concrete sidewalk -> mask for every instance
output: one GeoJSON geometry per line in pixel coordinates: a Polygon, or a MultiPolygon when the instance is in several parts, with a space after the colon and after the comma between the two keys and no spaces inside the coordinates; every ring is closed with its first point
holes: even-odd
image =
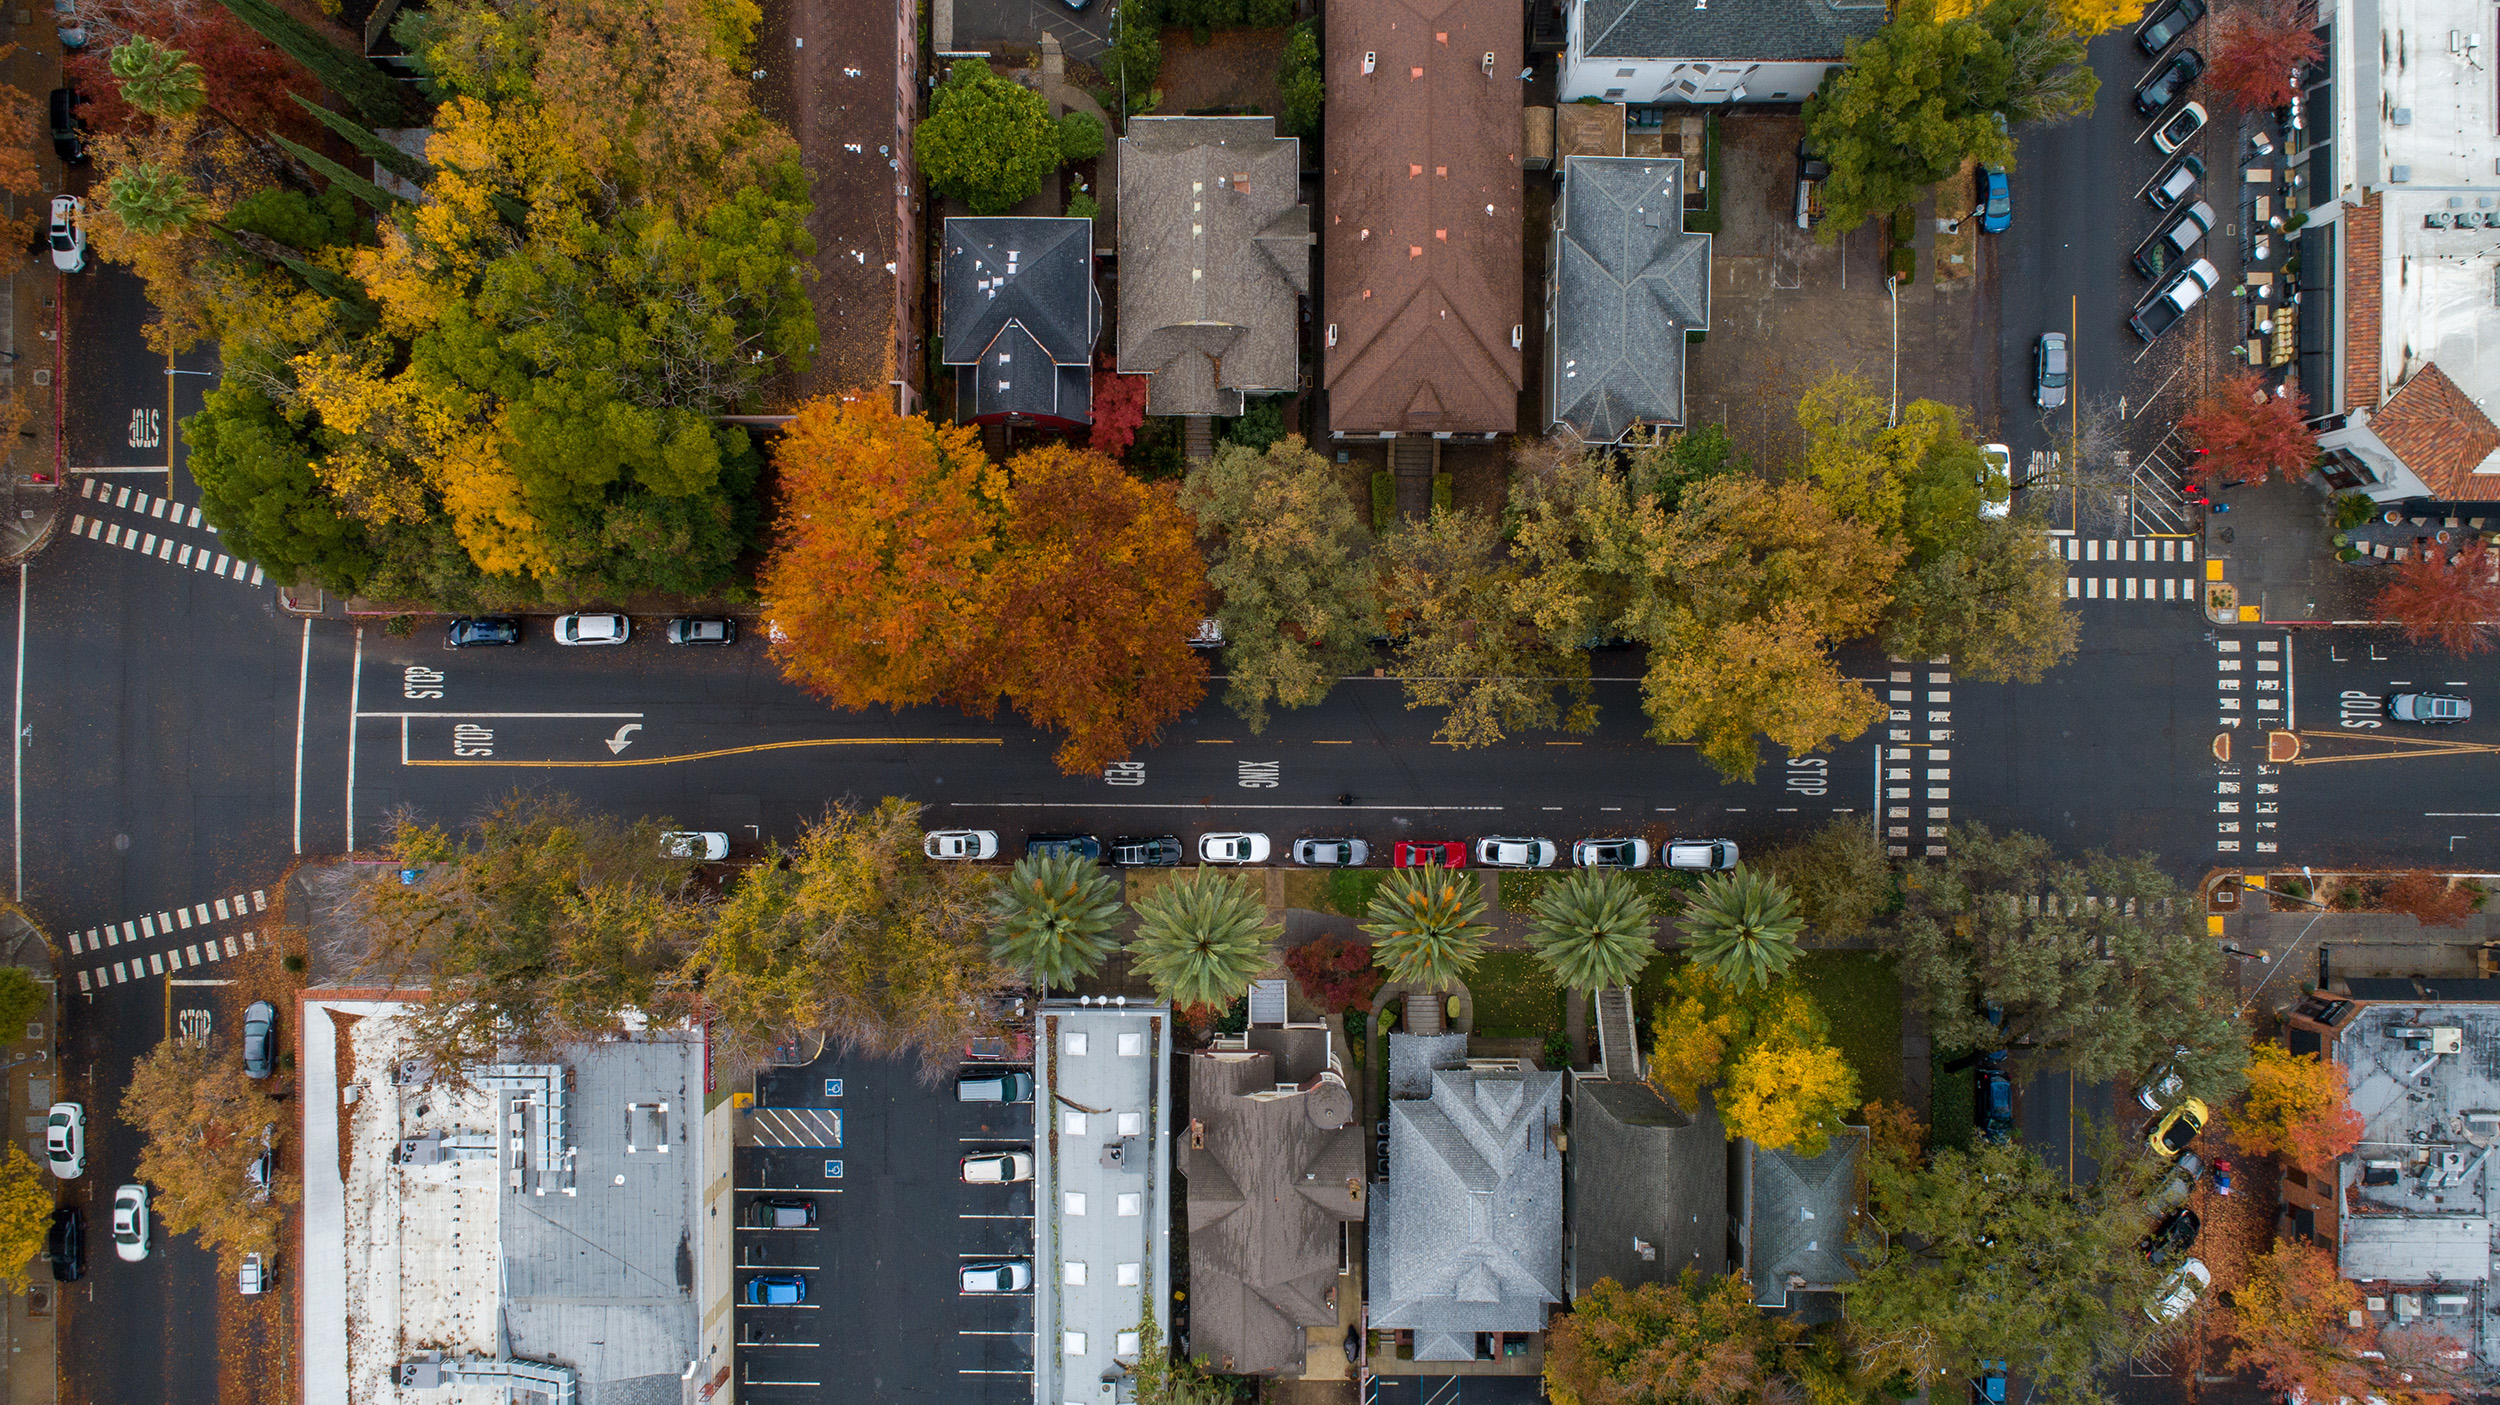
{"type": "Polygon", "coordinates": [[[2273,478],[2264,483],[2225,489],[2223,498],[2232,512],[2208,515],[2202,529],[2207,562],[2220,566],[2220,579],[2236,588],[2238,623],[2301,623],[2370,620],[2369,603],[2383,577],[2383,568],[2338,562],[2326,491],[2315,480],[2294,485],[2273,478]]]}
{"type": "MultiPolygon", "coordinates": [[[[24,413],[0,413],[0,429],[7,429],[7,466],[0,474],[0,563],[24,562],[49,541],[63,504],[64,452],[61,435],[66,396],[61,275],[47,259],[22,247],[0,253],[0,272],[8,284],[0,313],[0,386],[24,413]]],[[[50,16],[38,14],[33,23],[8,26],[4,34],[21,46],[0,65],[0,78],[33,95],[39,109],[47,93],[62,82],[61,56],[45,22],[50,16]]],[[[38,164],[47,192],[71,190],[69,175],[47,144],[40,148],[38,164]]],[[[15,218],[27,203],[14,196],[0,198],[0,210],[15,218]]],[[[48,195],[34,197],[36,219],[48,219],[48,195]]]]}

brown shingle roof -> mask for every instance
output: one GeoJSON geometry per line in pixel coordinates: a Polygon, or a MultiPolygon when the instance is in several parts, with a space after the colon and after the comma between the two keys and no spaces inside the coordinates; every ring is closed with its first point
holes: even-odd
{"type": "Polygon", "coordinates": [[[891,379],[920,382],[912,346],[921,333],[916,299],[924,278],[913,202],[911,128],[914,115],[916,9],[902,0],[861,0],[832,7],[810,30],[806,48],[782,44],[774,65],[793,71],[793,91],[802,95],[791,125],[809,169],[816,173],[818,195],[807,224],[816,244],[811,295],[820,332],[810,368],[797,387],[803,395],[861,388],[892,397],[891,379]]]}
{"type": "Polygon", "coordinates": [[[1326,322],[1335,328],[1334,345],[1323,335],[1323,364],[1332,427],[1341,431],[1504,432],[1514,430],[1524,373],[1522,353],[1511,342],[1522,312],[1521,27],[1516,0],[1341,0],[1330,9],[1326,76],[1331,130],[1359,137],[1332,143],[1325,195],[1326,322]]]}
{"type": "Polygon", "coordinates": [[[2435,499],[2451,501],[2481,496],[2487,489],[2468,483],[2476,467],[2500,445],[2500,428],[2434,363],[2425,363],[2372,415],[2369,427],[2396,457],[2421,478],[2435,499]]]}

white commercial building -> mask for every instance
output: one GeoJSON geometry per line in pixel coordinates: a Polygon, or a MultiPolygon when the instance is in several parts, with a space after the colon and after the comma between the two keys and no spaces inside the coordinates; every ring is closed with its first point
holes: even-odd
{"type": "Polygon", "coordinates": [[[1141,1325],[1150,1312],[1159,1332],[1166,1332],[1172,1282],[1170,1268],[1171,1107],[1169,1078],[1172,1019],[1170,1008],[1111,997],[1048,1000],[1042,1007],[1036,1044],[1037,1158],[1034,1306],[1037,1340],[1033,1377],[1035,1405],[1095,1405],[1126,1397],[1120,1388],[1143,1349],[1141,1325]]]}

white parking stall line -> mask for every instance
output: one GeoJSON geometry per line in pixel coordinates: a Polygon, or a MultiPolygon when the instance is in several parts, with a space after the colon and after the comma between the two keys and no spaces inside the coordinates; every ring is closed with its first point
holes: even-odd
{"type": "MultiPolygon", "coordinates": [[[[219,961],[220,955],[216,944],[213,940],[205,946],[207,960],[211,962],[219,961]]],[[[198,964],[199,947],[191,948],[194,964],[198,964]]]]}
{"type": "Polygon", "coordinates": [[[91,540],[99,540],[105,526],[104,522],[99,518],[88,523],[87,537],[91,540]]]}
{"type": "Polygon", "coordinates": [[[82,477],[82,488],[81,495],[82,499],[92,499],[98,480],[92,477],[82,477]]]}
{"type": "Polygon", "coordinates": [[[88,993],[90,989],[89,973],[84,969],[76,971],[76,979],[81,993],[88,993]]]}
{"type": "Polygon", "coordinates": [[[119,489],[114,506],[118,508],[127,508],[133,490],[126,486],[119,489]]]}
{"type": "Polygon", "coordinates": [[[227,957],[232,957],[236,955],[236,939],[232,936],[227,936],[224,940],[224,952],[227,957]]]}
{"type": "Polygon", "coordinates": [[[127,978],[125,972],[125,962],[117,961],[112,966],[115,983],[124,983],[127,978]]]}

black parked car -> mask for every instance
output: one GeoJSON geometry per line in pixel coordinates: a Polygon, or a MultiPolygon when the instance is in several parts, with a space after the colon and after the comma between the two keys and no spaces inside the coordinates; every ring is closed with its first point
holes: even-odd
{"type": "Polygon", "coordinates": [[[89,101],[72,87],[51,89],[49,97],[49,130],[57,157],[65,163],[82,164],[89,160],[84,140],[87,125],[76,114],[76,108],[89,101]]]}
{"type": "Polygon", "coordinates": [[[445,647],[449,649],[517,645],[522,637],[520,619],[508,616],[457,617],[446,627],[445,647]]]}
{"type": "Polygon", "coordinates": [[[2149,1263],[2160,1266],[2183,1257],[2193,1248],[2200,1229],[2200,1218],[2194,1210],[2180,1209],[2165,1217],[2139,1246],[2149,1263]]]}
{"type": "Polygon", "coordinates": [[[84,1264],[83,1214],[76,1206],[66,1206],[55,1211],[47,1239],[46,1251],[50,1259],[53,1275],[57,1282],[75,1282],[83,1278],[84,1264]]]}
{"type": "Polygon", "coordinates": [[[2136,41],[2141,51],[2149,57],[2156,57],[2204,17],[2208,10],[2204,0],[2169,0],[2168,4],[2161,5],[2137,32],[2136,41]]]}
{"type": "Polygon", "coordinates": [[[2135,106],[2144,117],[2151,117],[2162,111],[2205,71],[2206,61],[2197,50],[2188,47],[2156,69],[2149,81],[2135,94],[2135,106]]]}
{"type": "Polygon", "coordinates": [[[1100,862],[1104,852],[1102,842],[1095,836],[1077,833],[1041,833],[1029,836],[1026,842],[1025,851],[1028,857],[1047,855],[1070,855],[1100,862]]]}
{"type": "Polygon", "coordinates": [[[1129,867],[1171,867],[1180,865],[1186,852],[1176,836],[1165,835],[1152,837],[1118,836],[1112,841],[1108,863],[1114,866],[1129,867]]]}

